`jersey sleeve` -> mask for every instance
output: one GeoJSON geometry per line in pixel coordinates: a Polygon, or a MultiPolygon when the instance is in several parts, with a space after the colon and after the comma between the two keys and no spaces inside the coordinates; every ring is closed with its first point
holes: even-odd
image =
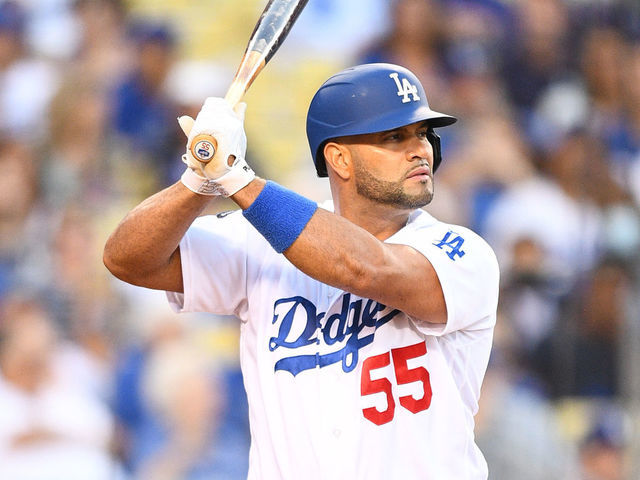
{"type": "Polygon", "coordinates": [[[178,312],[207,312],[226,315],[234,315],[240,318],[245,318],[247,306],[246,296],[247,288],[247,224],[239,211],[200,217],[196,219],[180,242],[180,248],[184,293],[166,292],[171,308],[178,312]]]}
{"type": "Polygon", "coordinates": [[[438,276],[443,292],[447,309],[447,324],[438,324],[414,320],[416,327],[425,334],[439,336],[462,330],[479,330],[493,327],[495,323],[499,288],[499,266],[492,248],[479,236],[467,228],[442,224],[436,226],[419,228],[410,235],[406,235],[394,242],[408,245],[420,252],[430,261],[438,276]]]}

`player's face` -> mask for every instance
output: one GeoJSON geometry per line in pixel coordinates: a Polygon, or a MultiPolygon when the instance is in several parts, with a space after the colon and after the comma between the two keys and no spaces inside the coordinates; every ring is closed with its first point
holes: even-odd
{"type": "Polygon", "coordinates": [[[424,122],[418,122],[394,130],[351,137],[348,142],[352,155],[354,178],[358,194],[373,201],[406,209],[413,209],[425,206],[432,200],[434,190],[433,181],[433,149],[427,138],[428,125],[424,122]]]}

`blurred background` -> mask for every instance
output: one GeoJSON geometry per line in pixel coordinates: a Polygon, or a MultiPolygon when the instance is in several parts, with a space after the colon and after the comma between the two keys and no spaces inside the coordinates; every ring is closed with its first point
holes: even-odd
{"type": "MultiPolygon", "coordinates": [[[[287,40],[247,95],[248,161],[256,171],[318,201],[329,197],[328,181],[315,178],[304,130],[306,109],[314,92],[330,74],[353,64],[386,60],[407,66],[421,78],[433,107],[461,118],[457,126],[441,130],[445,160],[437,175],[435,200],[427,209],[441,220],[472,227],[492,244],[501,265],[501,297],[494,347],[483,390],[476,432],[493,480],[639,480],[640,471],[640,1],[631,0],[311,0],[287,40]]],[[[175,117],[197,112],[206,95],[224,95],[265,0],[0,0],[0,478],[8,480],[233,480],[246,478],[249,438],[246,401],[237,358],[238,324],[235,318],[172,314],[162,293],[129,286],[111,277],[100,261],[105,239],[125,213],[145,197],[176,181],[184,168],[180,158],[186,144],[175,117]]],[[[234,207],[222,199],[211,206],[212,213],[234,207]]]]}

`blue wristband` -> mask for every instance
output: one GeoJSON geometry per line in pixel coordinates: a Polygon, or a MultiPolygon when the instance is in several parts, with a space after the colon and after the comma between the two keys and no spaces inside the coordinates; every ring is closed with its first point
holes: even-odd
{"type": "Polygon", "coordinates": [[[243,213],[244,217],[257,229],[278,253],[284,252],[298,237],[317,209],[317,204],[306,198],[269,180],[256,199],[243,213]]]}

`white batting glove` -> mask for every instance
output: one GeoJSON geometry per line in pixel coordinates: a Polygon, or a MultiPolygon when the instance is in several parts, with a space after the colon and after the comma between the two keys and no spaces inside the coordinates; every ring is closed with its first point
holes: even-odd
{"type": "Polygon", "coordinates": [[[234,110],[224,98],[208,97],[195,120],[188,116],[178,117],[178,123],[188,138],[186,152],[181,159],[188,167],[181,178],[183,184],[197,194],[231,196],[254,179],[255,174],[245,161],[246,147],[246,137],[243,126],[246,103],[239,103],[234,110]]]}

